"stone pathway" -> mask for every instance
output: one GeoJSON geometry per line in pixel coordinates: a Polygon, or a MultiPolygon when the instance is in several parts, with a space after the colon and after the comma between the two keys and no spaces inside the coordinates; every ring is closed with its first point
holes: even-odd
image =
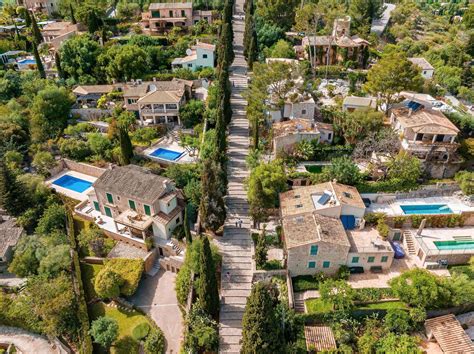
{"type": "Polygon", "coordinates": [[[19,328],[3,326],[0,326],[0,343],[10,344],[10,343],[14,344],[17,349],[24,353],[40,353],[45,354],[52,353],[50,354],[64,353],[64,351],[49,342],[46,337],[36,334],[34,334],[19,328]]]}
{"type": "Polygon", "coordinates": [[[220,342],[219,353],[239,353],[241,347],[240,342],[242,334],[242,320],[247,298],[250,293],[253,273],[252,268],[252,243],[250,235],[250,226],[249,207],[244,186],[244,180],[249,174],[245,161],[249,147],[249,124],[245,114],[246,101],[242,98],[241,93],[247,86],[247,67],[243,54],[243,37],[244,27],[243,12],[244,0],[237,0],[235,6],[235,13],[233,22],[235,59],[231,68],[232,95],[231,102],[233,113],[232,120],[229,125],[228,148],[227,154],[229,158],[228,167],[228,194],[226,198],[227,218],[222,239],[219,243],[223,257],[222,264],[221,295],[220,324],[220,342]],[[242,228],[237,228],[234,223],[240,219],[242,220],[242,228]]]}

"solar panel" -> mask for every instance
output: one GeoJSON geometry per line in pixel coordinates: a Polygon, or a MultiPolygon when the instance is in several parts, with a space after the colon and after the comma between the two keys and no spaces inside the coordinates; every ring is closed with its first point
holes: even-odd
{"type": "Polygon", "coordinates": [[[332,195],[326,192],[323,192],[325,193],[321,196],[317,202],[318,202],[318,204],[324,205],[330,200],[331,196],[332,195]]]}

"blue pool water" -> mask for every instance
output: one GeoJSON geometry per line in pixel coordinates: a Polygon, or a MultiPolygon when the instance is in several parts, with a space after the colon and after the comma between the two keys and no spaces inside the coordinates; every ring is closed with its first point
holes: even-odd
{"type": "Polygon", "coordinates": [[[53,185],[56,185],[76,192],[81,193],[88,189],[94,183],[84,180],[68,175],[64,175],[58,179],[53,182],[53,185]]]}
{"type": "Polygon", "coordinates": [[[453,240],[455,241],[434,241],[435,246],[440,250],[456,250],[463,249],[461,250],[470,249],[474,249],[474,241],[459,241],[453,240]]]}
{"type": "Polygon", "coordinates": [[[159,158],[166,160],[173,161],[177,160],[183,153],[184,152],[178,152],[170,150],[163,148],[158,148],[149,155],[151,156],[159,158]]]}
{"type": "Polygon", "coordinates": [[[17,62],[20,64],[31,65],[36,64],[36,61],[33,59],[24,59],[17,62]]]}
{"type": "Polygon", "coordinates": [[[400,206],[404,213],[405,214],[411,215],[416,214],[420,215],[421,214],[451,214],[454,212],[445,204],[421,204],[417,205],[402,205],[400,206]]]}

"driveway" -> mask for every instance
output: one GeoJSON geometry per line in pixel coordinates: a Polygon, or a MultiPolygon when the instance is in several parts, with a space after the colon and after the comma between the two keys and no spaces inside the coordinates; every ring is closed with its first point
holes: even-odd
{"type": "Polygon", "coordinates": [[[48,341],[45,337],[35,334],[26,331],[19,328],[3,326],[0,326],[0,343],[10,344],[14,344],[21,352],[26,353],[42,353],[46,354],[53,353],[59,353],[61,352],[59,348],[54,348],[48,341]]]}
{"type": "Polygon", "coordinates": [[[132,299],[133,303],[151,316],[151,317],[162,330],[165,336],[167,344],[166,353],[179,353],[183,330],[182,315],[179,309],[175,291],[175,284],[176,274],[162,269],[153,277],[147,277],[141,281],[140,285],[136,293],[132,299]]]}

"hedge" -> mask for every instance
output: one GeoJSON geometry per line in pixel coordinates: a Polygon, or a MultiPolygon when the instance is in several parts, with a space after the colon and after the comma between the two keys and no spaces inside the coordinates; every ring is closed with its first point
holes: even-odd
{"type": "Polygon", "coordinates": [[[115,259],[109,259],[105,261],[105,266],[103,270],[109,269],[120,275],[124,282],[120,289],[120,293],[125,296],[132,296],[136,291],[138,287],[142,274],[144,270],[144,263],[142,259],[137,259],[113,258],[115,259]]]}

